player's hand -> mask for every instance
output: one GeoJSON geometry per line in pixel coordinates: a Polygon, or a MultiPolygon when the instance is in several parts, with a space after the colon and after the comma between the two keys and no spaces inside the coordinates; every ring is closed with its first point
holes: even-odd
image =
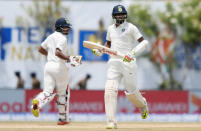
{"type": "Polygon", "coordinates": [[[98,56],[102,56],[102,52],[98,49],[94,49],[92,50],[94,55],[98,56]]]}
{"type": "Polygon", "coordinates": [[[127,53],[127,55],[125,55],[125,57],[123,59],[124,62],[132,62],[130,61],[134,60],[135,56],[133,51],[129,51],[131,52],[127,53]]]}
{"type": "Polygon", "coordinates": [[[82,56],[70,56],[70,62],[71,66],[75,67],[80,65],[81,63],[82,56]]]}

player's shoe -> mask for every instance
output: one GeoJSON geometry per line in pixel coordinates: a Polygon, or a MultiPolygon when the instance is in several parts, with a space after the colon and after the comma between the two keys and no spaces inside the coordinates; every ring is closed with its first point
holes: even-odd
{"type": "Polygon", "coordinates": [[[32,114],[36,117],[40,116],[39,115],[39,101],[37,99],[33,99],[32,102],[32,114]]]}
{"type": "Polygon", "coordinates": [[[146,119],[148,117],[149,111],[147,106],[142,108],[141,107],[140,111],[142,119],[146,119]]]}
{"type": "Polygon", "coordinates": [[[65,120],[59,119],[57,123],[57,125],[65,125],[70,123],[65,120]]]}
{"type": "Polygon", "coordinates": [[[108,123],[106,127],[106,129],[117,129],[117,124],[115,123],[108,123]]]}

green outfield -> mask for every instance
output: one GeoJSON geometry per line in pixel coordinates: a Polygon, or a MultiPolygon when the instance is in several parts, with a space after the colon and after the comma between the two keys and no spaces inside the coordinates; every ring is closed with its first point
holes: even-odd
{"type": "MultiPolygon", "coordinates": [[[[57,126],[55,122],[0,122],[0,131],[107,131],[112,129],[105,129],[105,123],[103,122],[73,122],[67,125],[63,126],[57,126]]],[[[154,122],[119,122],[118,125],[118,129],[114,129],[112,130],[125,131],[201,131],[201,123],[168,123],[162,122],[164,123],[154,122]]]]}

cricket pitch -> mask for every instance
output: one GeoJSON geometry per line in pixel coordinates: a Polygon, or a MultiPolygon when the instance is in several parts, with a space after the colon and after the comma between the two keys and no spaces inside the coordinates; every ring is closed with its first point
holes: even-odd
{"type": "MultiPolygon", "coordinates": [[[[105,129],[106,124],[103,122],[71,122],[71,123],[67,125],[61,126],[56,125],[56,122],[0,122],[0,131],[107,131],[112,129],[105,129]]],[[[180,122],[168,123],[164,122],[158,123],[160,122],[119,122],[118,125],[118,129],[114,129],[112,130],[123,131],[201,131],[201,123],[189,122],[182,123],[180,122]]]]}

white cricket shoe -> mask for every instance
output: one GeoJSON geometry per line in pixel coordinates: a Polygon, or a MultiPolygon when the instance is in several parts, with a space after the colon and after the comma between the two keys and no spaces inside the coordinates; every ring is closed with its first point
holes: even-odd
{"type": "Polygon", "coordinates": [[[147,118],[149,113],[148,106],[144,106],[146,107],[140,108],[140,111],[142,119],[146,119],[147,118]]]}
{"type": "Polygon", "coordinates": [[[117,129],[117,124],[115,123],[108,123],[106,127],[106,129],[117,129]]]}

